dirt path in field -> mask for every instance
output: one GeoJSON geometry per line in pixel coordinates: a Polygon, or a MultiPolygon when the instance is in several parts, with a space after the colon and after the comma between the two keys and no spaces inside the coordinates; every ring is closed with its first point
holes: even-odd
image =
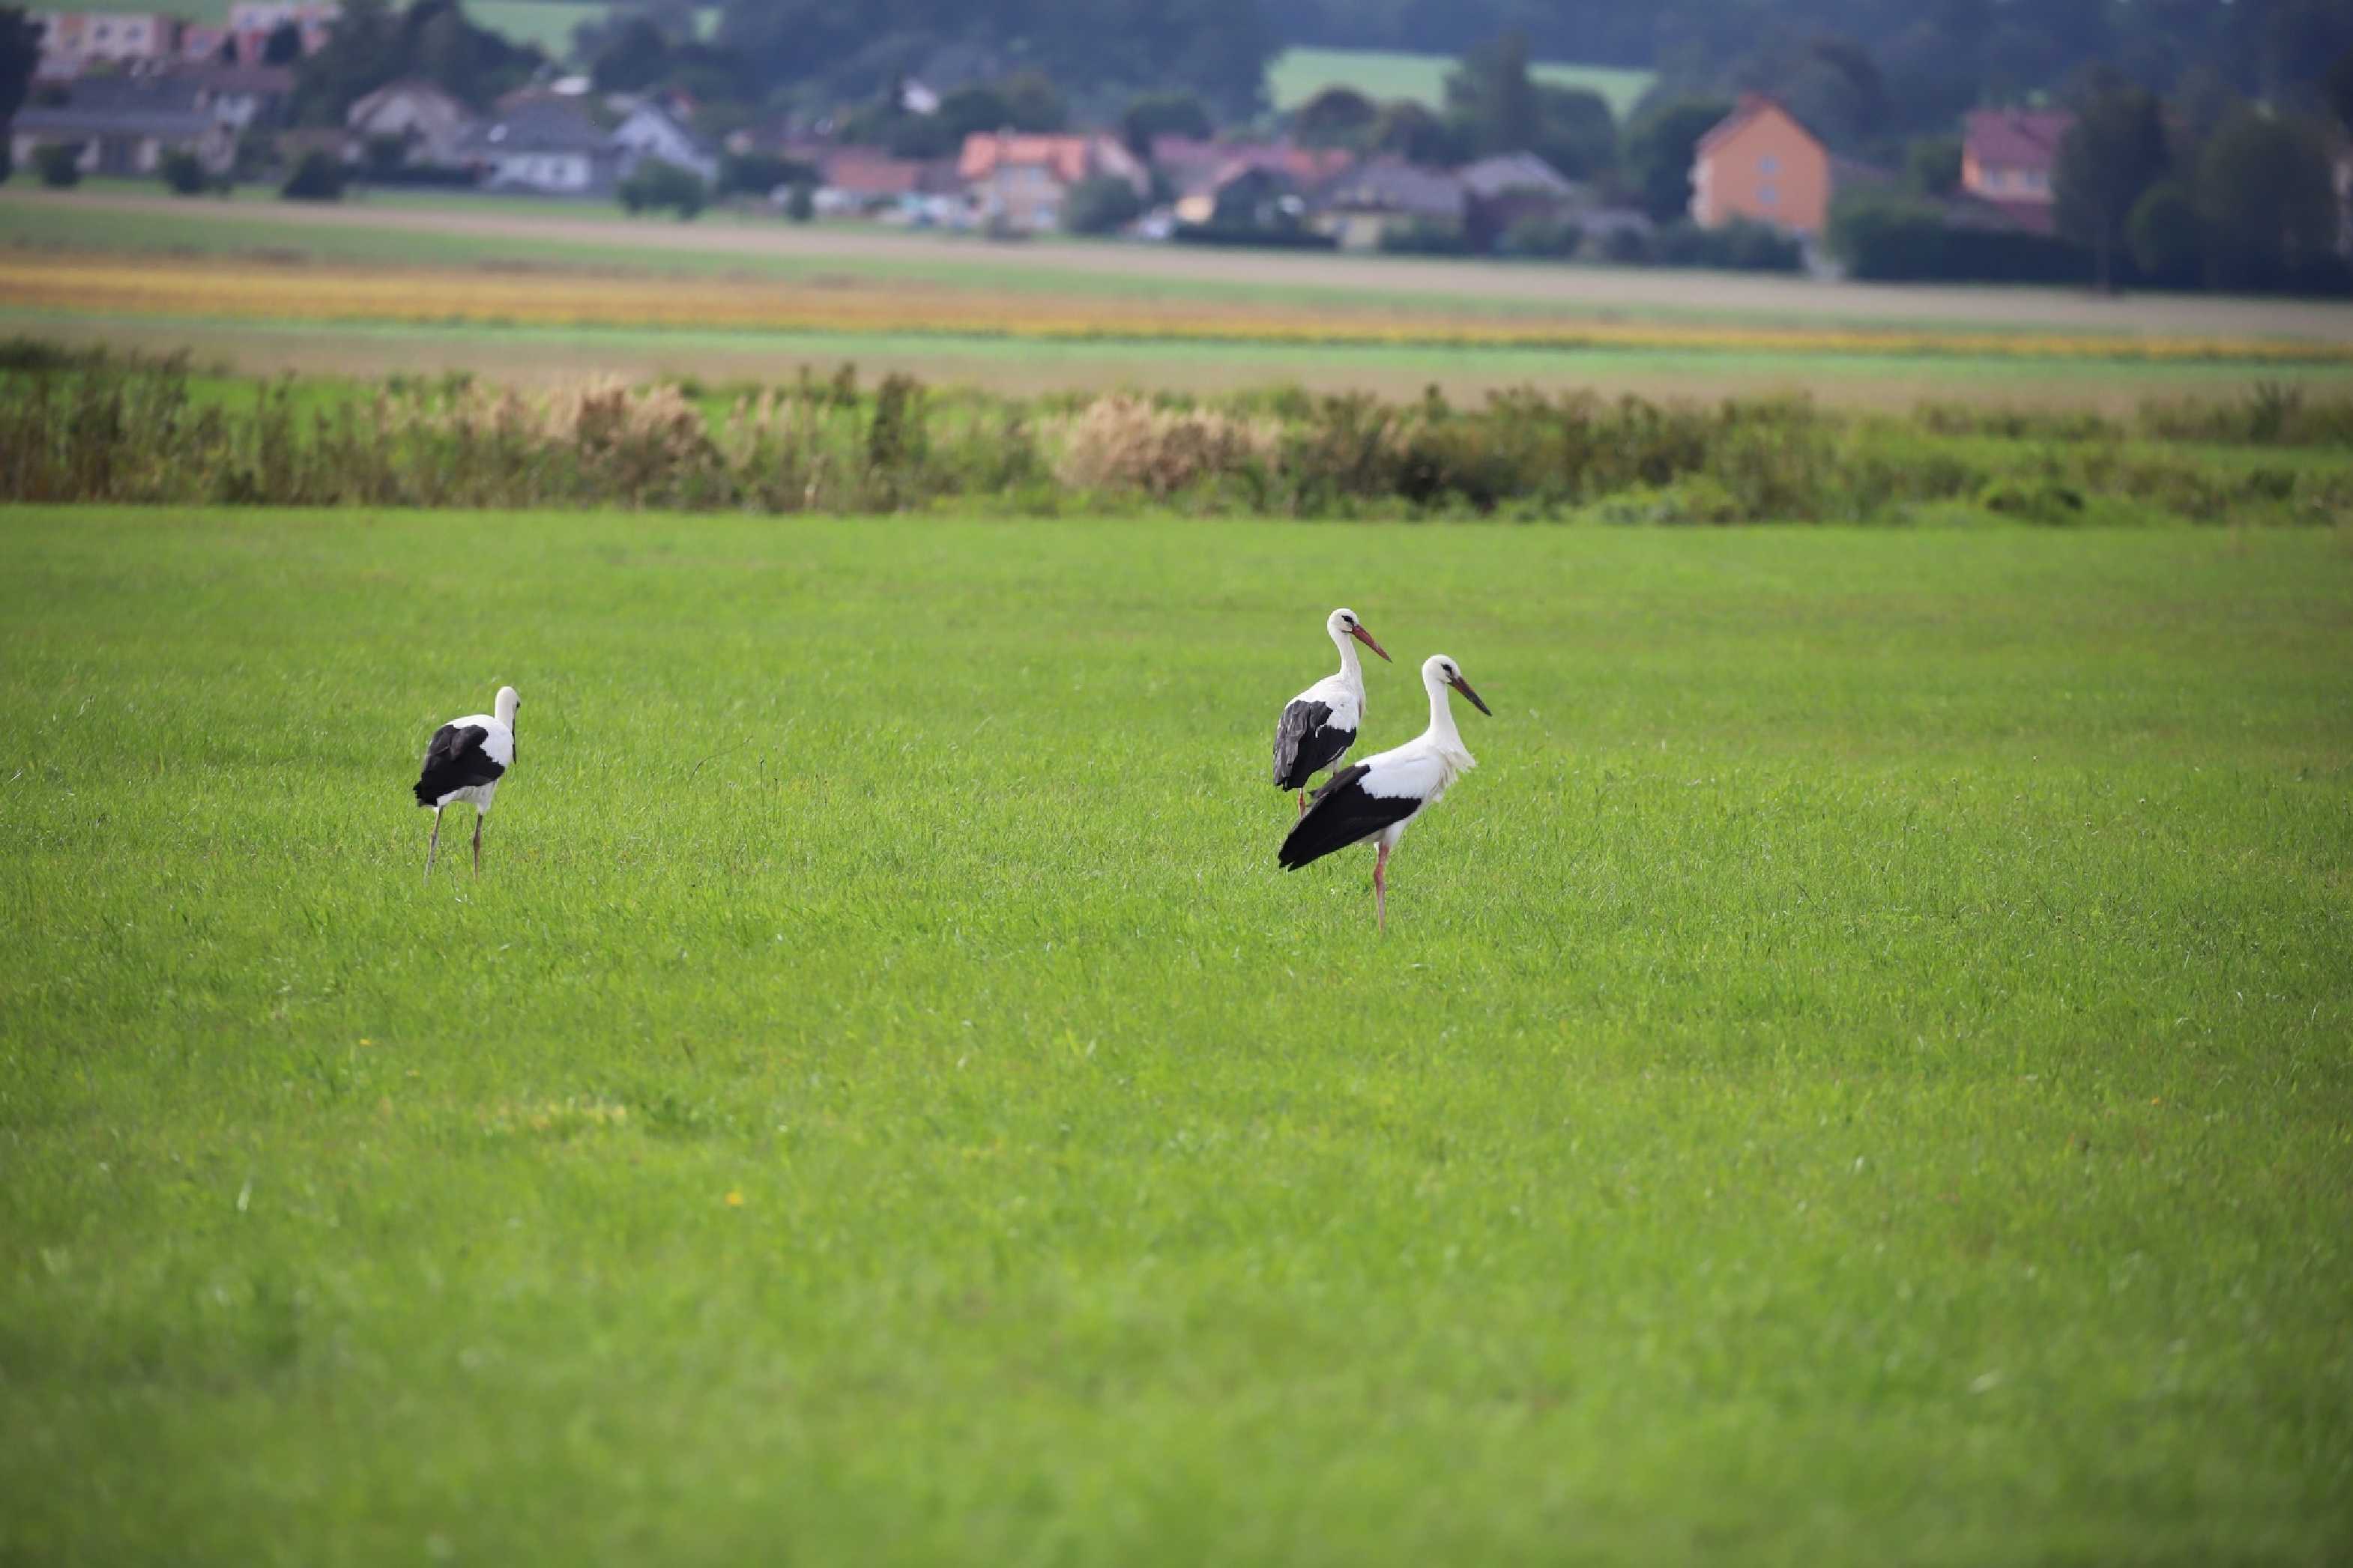
{"type": "Polygon", "coordinates": [[[1367,304],[1387,294],[1504,301],[1583,316],[1696,311],[1786,324],[1951,325],[2158,336],[2277,337],[2353,342],[2353,302],[2147,296],[2102,299],[2078,291],[2001,287],[1890,286],[1667,270],[1556,267],[1409,258],[1310,256],[1045,239],[1013,245],[894,230],[717,221],[691,225],[634,221],[551,202],[545,214],[445,207],[237,204],[216,209],[164,197],[23,191],[0,199],[0,236],[8,205],[55,203],[133,214],[218,216],[219,221],[520,239],[666,252],[952,267],[960,257],[998,270],[1014,265],[1040,274],[1208,286],[1285,287],[1362,297],[1367,304]]]}

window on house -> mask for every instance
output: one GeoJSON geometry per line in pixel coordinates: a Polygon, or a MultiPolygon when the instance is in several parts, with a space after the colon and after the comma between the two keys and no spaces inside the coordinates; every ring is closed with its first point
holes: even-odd
{"type": "Polygon", "coordinates": [[[1779,168],[1779,162],[1777,155],[1767,154],[1759,157],[1757,172],[1765,176],[1778,175],[1779,168]]]}
{"type": "Polygon", "coordinates": [[[1774,184],[1767,184],[1757,187],[1757,199],[1761,205],[1770,206],[1778,205],[1778,189],[1774,184]]]}

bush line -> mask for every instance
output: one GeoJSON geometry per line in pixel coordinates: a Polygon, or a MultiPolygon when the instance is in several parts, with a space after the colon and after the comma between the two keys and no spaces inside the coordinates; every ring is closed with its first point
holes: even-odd
{"type": "Polygon", "coordinates": [[[2237,400],[2147,404],[2134,419],[1930,404],[1905,418],[1841,415],[1799,397],[1730,398],[1709,405],[1516,389],[1461,408],[1433,390],[1411,402],[1280,388],[1204,400],[1122,394],[1024,398],[929,387],[901,374],[863,388],[853,367],[778,386],[707,389],[689,378],[639,386],[603,377],[543,393],[395,377],[355,395],[306,407],[294,380],[260,380],[226,399],[195,401],[185,359],[129,358],[0,344],[0,497],[11,500],[520,509],[565,505],[868,514],[949,506],[1038,515],[1153,507],[1194,514],[1335,518],[1484,516],[1661,523],[1923,521],[1953,510],[2042,523],[2155,521],[2339,523],[2353,517],[2353,464],[2285,449],[2353,447],[2353,399],[2267,384],[2237,400]],[[2256,447],[2239,457],[2154,442],[2256,447]]]}

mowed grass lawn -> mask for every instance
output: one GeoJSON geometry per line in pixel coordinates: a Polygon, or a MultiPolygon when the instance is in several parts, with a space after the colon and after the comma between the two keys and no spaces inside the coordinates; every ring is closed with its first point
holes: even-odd
{"type": "Polygon", "coordinates": [[[5,959],[0,959],[0,1558],[16,1562],[381,1563],[2335,1562],[2353,1549],[2353,552],[2342,532],[1672,531],[1112,521],[1047,523],[21,510],[0,514],[5,959]],[[1482,766],[1404,841],[1386,939],[1373,932],[1365,853],[1282,874],[1272,854],[1293,812],[1263,773],[1276,710],[1331,662],[1320,620],[1346,602],[1399,658],[1372,671],[1371,746],[1419,729],[1419,659],[1451,652],[1495,710],[1461,720],[1482,766]],[[475,881],[457,844],[428,887],[410,781],[428,734],[518,684],[521,750],[475,881]]]}

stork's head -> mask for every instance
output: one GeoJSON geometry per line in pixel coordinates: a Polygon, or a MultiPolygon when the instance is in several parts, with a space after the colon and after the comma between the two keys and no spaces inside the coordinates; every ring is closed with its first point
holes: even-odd
{"type": "Polygon", "coordinates": [[[1440,654],[1430,657],[1423,666],[1424,684],[1434,693],[1442,687],[1450,687],[1461,693],[1483,714],[1492,716],[1492,712],[1461,675],[1459,665],[1451,657],[1440,654]]]}
{"type": "Polygon", "coordinates": [[[1361,642],[1386,661],[1390,658],[1368,631],[1352,610],[1343,607],[1333,611],[1327,620],[1327,630],[1335,641],[1350,637],[1361,642]]]}
{"type": "Polygon", "coordinates": [[[494,717],[501,723],[512,729],[514,723],[520,702],[519,691],[511,686],[503,686],[498,690],[494,702],[494,717]]]}

